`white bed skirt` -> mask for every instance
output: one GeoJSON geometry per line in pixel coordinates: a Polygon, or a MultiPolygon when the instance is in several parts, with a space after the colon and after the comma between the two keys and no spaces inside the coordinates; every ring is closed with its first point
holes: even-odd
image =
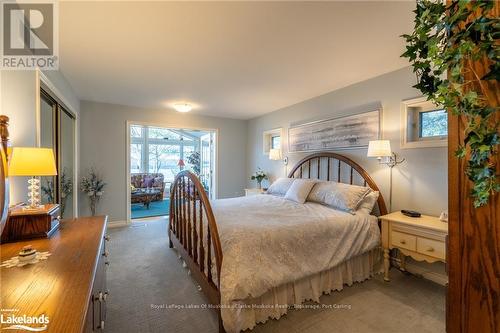
{"type": "Polygon", "coordinates": [[[227,332],[239,332],[243,330],[254,328],[259,323],[263,323],[270,319],[277,319],[287,313],[289,307],[310,300],[318,302],[321,295],[342,290],[344,285],[351,285],[355,282],[362,282],[381,270],[380,249],[377,248],[342,263],[326,271],[289,283],[274,288],[257,298],[247,299],[238,302],[234,302],[228,306],[222,308],[222,316],[224,327],[227,332]]]}

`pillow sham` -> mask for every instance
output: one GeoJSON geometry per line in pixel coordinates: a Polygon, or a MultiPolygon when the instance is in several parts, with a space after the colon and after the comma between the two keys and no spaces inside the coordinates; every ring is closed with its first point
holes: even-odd
{"type": "Polygon", "coordinates": [[[301,204],[305,203],[306,200],[310,192],[314,185],[315,185],[316,181],[308,179],[295,179],[286,193],[284,198],[288,200],[294,201],[301,204]]]}
{"type": "Polygon", "coordinates": [[[372,190],[370,188],[366,187],[335,182],[329,181],[322,181],[315,184],[308,197],[307,200],[329,206],[333,208],[348,212],[354,215],[364,197],[372,190]]]}
{"type": "Polygon", "coordinates": [[[280,196],[284,196],[294,181],[296,179],[290,178],[286,178],[282,177],[280,178],[279,178],[271,184],[267,191],[268,194],[280,196]]]}
{"type": "Polygon", "coordinates": [[[370,215],[372,212],[377,201],[379,196],[379,192],[377,191],[373,191],[373,190],[365,196],[361,202],[356,212],[357,213],[365,214],[370,215]]]}

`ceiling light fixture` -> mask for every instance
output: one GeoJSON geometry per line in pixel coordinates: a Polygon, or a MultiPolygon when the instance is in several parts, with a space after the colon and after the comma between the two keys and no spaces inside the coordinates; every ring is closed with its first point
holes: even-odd
{"type": "Polygon", "coordinates": [[[187,103],[177,103],[173,105],[173,106],[176,111],[184,113],[188,112],[192,110],[192,105],[191,105],[187,103]]]}

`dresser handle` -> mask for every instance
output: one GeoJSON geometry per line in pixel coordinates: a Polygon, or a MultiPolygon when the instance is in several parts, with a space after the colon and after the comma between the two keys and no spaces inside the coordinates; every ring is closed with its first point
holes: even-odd
{"type": "Polygon", "coordinates": [[[105,241],[110,241],[110,237],[107,235],[104,237],[105,241]]]}
{"type": "Polygon", "coordinates": [[[433,252],[434,250],[434,248],[430,247],[429,247],[425,250],[428,252],[433,252]]]}
{"type": "Polygon", "coordinates": [[[103,254],[104,257],[108,257],[109,254],[106,250],[103,254]]]}
{"type": "Polygon", "coordinates": [[[97,329],[104,330],[105,323],[104,320],[101,320],[99,328],[98,326],[97,329]]]}
{"type": "Polygon", "coordinates": [[[109,295],[109,291],[106,291],[103,295],[103,299],[106,303],[107,297],[109,295]]]}
{"type": "Polygon", "coordinates": [[[60,221],[61,221],[61,216],[58,216],[54,219],[60,221]]]}
{"type": "Polygon", "coordinates": [[[100,302],[104,301],[103,300],[103,294],[104,293],[100,292],[99,291],[98,296],[95,297],[95,301],[96,300],[100,302]]]}
{"type": "Polygon", "coordinates": [[[404,245],[405,243],[406,245],[406,241],[404,240],[400,240],[400,243],[404,245]]]}
{"type": "Polygon", "coordinates": [[[107,260],[105,263],[106,266],[109,266],[110,264],[109,260],[108,262],[107,260]]]}

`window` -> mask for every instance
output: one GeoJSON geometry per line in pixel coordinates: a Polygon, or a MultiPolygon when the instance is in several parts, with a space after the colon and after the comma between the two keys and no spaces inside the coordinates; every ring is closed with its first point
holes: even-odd
{"type": "Polygon", "coordinates": [[[141,173],[143,169],[142,162],[142,149],[143,145],[141,144],[131,144],[130,159],[131,163],[131,167],[130,172],[133,173],[141,173]]]}
{"type": "Polygon", "coordinates": [[[277,129],[268,130],[263,132],[263,153],[268,156],[270,149],[281,149],[281,142],[282,132],[281,128],[277,128],[277,129]]]}
{"type": "Polygon", "coordinates": [[[447,114],[446,110],[422,97],[411,100],[403,101],[401,105],[401,110],[402,114],[401,121],[401,149],[411,148],[440,147],[447,147],[447,135],[448,131],[447,124],[447,114]]]}
{"type": "Polygon", "coordinates": [[[447,112],[444,110],[433,110],[431,111],[419,112],[419,138],[428,138],[446,136],[447,134],[447,112]]]}
{"type": "Polygon", "coordinates": [[[133,125],[130,128],[130,134],[132,138],[141,138],[143,135],[143,126],[139,126],[133,125]]]}
{"type": "Polygon", "coordinates": [[[271,149],[281,149],[281,137],[279,136],[272,136],[271,139],[271,149]]]}
{"type": "Polygon", "coordinates": [[[188,163],[188,157],[195,152],[200,152],[200,140],[201,132],[192,131],[181,129],[173,129],[150,126],[134,125],[130,125],[130,173],[163,173],[166,182],[171,182],[180,169],[178,164],[180,159],[184,160],[185,165],[184,169],[193,170],[193,166],[188,163]]]}

